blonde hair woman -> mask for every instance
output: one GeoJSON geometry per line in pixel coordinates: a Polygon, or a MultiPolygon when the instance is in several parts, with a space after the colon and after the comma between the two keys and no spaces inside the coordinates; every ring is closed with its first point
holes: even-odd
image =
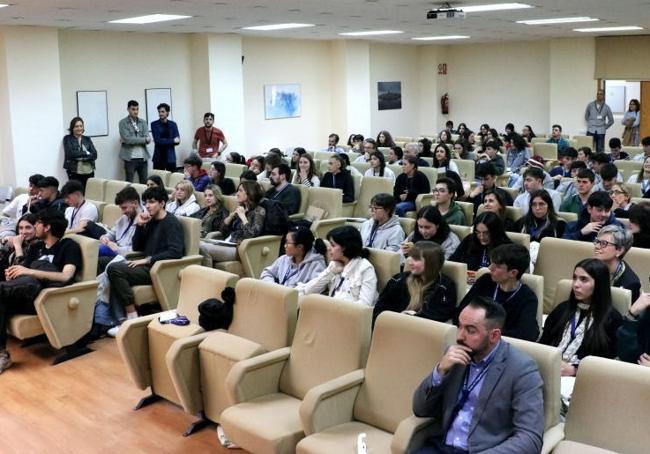
{"type": "Polygon", "coordinates": [[[194,188],[191,182],[187,180],[182,180],[176,184],[174,193],[173,194],[173,199],[166,207],[167,212],[179,216],[190,216],[199,211],[200,207],[197,202],[194,193],[194,188]]]}

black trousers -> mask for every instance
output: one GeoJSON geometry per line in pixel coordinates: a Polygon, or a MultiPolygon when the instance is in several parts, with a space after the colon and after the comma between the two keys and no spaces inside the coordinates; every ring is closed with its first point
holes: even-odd
{"type": "Polygon", "coordinates": [[[36,314],[34,306],[34,301],[40,292],[42,288],[40,284],[37,280],[29,276],[21,276],[16,279],[9,281],[0,282],[0,350],[6,349],[7,337],[7,325],[10,317],[16,314],[36,314]]]}
{"type": "Polygon", "coordinates": [[[429,440],[426,446],[415,451],[411,454],[467,454],[469,451],[464,451],[444,444],[439,438],[433,438],[429,440]]]}
{"type": "Polygon", "coordinates": [[[128,267],[127,262],[112,263],[107,272],[110,284],[111,297],[117,299],[124,307],[129,306],[134,304],[134,294],[131,287],[135,285],[149,285],[152,283],[150,275],[150,271],[151,267],[147,265],[143,265],[132,268],[128,267]]]}
{"type": "Polygon", "coordinates": [[[140,184],[146,184],[147,179],[148,175],[148,161],[145,159],[134,159],[132,160],[124,161],[125,177],[126,181],[130,182],[134,182],[134,176],[136,172],[138,175],[140,184]]]}
{"type": "Polygon", "coordinates": [[[68,173],[68,179],[70,180],[74,180],[79,181],[82,185],[85,191],[87,180],[94,177],[94,172],[90,174],[80,174],[69,172],[68,173]]]}

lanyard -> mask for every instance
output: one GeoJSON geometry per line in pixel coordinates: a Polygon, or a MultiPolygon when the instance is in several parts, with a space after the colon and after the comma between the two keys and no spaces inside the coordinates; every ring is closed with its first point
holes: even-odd
{"type": "Polygon", "coordinates": [[[478,384],[483,380],[487,373],[494,357],[493,357],[488,361],[486,362],[485,366],[472,381],[473,382],[469,383],[470,366],[467,366],[465,373],[463,384],[460,397],[459,397],[452,413],[452,417],[450,421],[453,422],[460,411],[466,403],[471,393],[478,384]]]}
{"type": "Polygon", "coordinates": [[[290,266],[284,276],[281,282],[280,283],[281,285],[285,285],[287,281],[297,274],[301,268],[298,266],[295,271],[292,271],[291,266],[290,266]]]}
{"type": "Polygon", "coordinates": [[[279,191],[277,191],[273,194],[272,199],[277,199],[281,193],[283,191],[289,186],[288,183],[279,191]]]}
{"type": "Polygon", "coordinates": [[[487,248],[485,248],[483,252],[482,258],[481,261],[481,266],[484,267],[489,266],[489,261],[487,253],[487,248]]]}
{"type": "Polygon", "coordinates": [[[372,227],[371,233],[366,245],[368,247],[372,247],[377,234],[379,228],[379,224],[375,221],[373,228],[372,227]]]}
{"type": "MultiPolygon", "coordinates": [[[[517,287],[513,292],[504,302],[503,302],[499,304],[504,305],[510,301],[518,292],[521,288],[522,287],[522,283],[520,281],[517,287]]],[[[499,290],[499,284],[497,284],[494,291],[493,297],[492,299],[496,302],[497,302],[496,298],[499,290]]]]}
{"type": "Polygon", "coordinates": [[[135,218],[134,218],[130,220],[129,224],[125,230],[120,237],[116,242],[119,243],[126,235],[133,224],[135,218]]]}
{"type": "Polygon", "coordinates": [[[619,261],[619,262],[611,280],[611,284],[613,285],[616,280],[618,280],[625,271],[624,265],[623,261],[619,261]]]}
{"type": "Polygon", "coordinates": [[[336,188],[336,178],[335,174],[332,173],[332,180],[333,180],[332,184],[333,188],[336,188]]]}
{"type": "Polygon", "coordinates": [[[601,104],[599,108],[597,103],[594,103],[595,108],[598,114],[602,114],[601,113],[604,107],[604,103],[601,104]]]}
{"type": "Polygon", "coordinates": [[[86,202],[85,199],[80,206],[75,211],[73,208],[73,210],[70,223],[70,227],[71,229],[74,224],[74,222],[75,218],[83,206],[86,202]]]}
{"type": "Polygon", "coordinates": [[[203,128],[205,129],[204,134],[206,138],[206,145],[211,145],[212,143],[212,139],[214,131],[214,128],[210,128],[210,133],[209,142],[208,139],[207,132],[207,128],[203,128]]]}
{"type": "Polygon", "coordinates": [[[332,297],[336,294],[335,293],[339,291],[345,279],[345,277],[341,276],[341,278],[338,284],[330,293],[330,297],[332,297]]]}
{"type": "Polygon", "coordinates": [[[571,319],[570,323],[571,327],[571,341],[573,341],[575,339],[576,335],[576,327],[577,329],[576,320],[576,314],[574,314],[571,319]]]}

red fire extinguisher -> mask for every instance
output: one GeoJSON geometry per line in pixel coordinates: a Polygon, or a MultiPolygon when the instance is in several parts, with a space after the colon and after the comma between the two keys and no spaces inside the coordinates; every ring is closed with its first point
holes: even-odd
{"type": "Polygon", "coordinates": [[[449,114],[449,98],[448,93],[446,93],[441,97],[440,101],[441,105],[441,110],[442,114],[447,115],[449,114]]]}

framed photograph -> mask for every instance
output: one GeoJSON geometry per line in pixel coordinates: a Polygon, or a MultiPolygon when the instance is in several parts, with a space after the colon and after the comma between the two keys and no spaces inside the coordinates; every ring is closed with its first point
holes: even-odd
{"type": "Polygon", "coordinates": [[[401,81],[394,81],[392,82],[377,82],[378,98],[378,110],[393,110],[402,108],[401,89],[401,81]]]}
{"type": "Polygon", "coordinates": [[[265,111],[265,119],[270,120],[270,119],[293,118],[301,116],[301,89],[300,84],[274,84],[274,85],[264,85],[265,111]]]}
{"type": "Polygon", "coordinates": [[[108,117],[107,94],[107,90],[94,90],[90,91],[76,91],[77,103],[77,115],[83,119],[85,130],[84,134],[91,137],[108,136],[109,132],[108,117]]]}
{"type": "MultiPolygon", "coordinates": [[[[171,88],[151,88],[149,89],[145,89],[146,119],[148,124],[159,119],[158,115],[157,106],[162,103],[165,103],[172,107],[171,88]]],[[[173,108],[168,116],[169,120],[173,120],[173,108]]]]}

